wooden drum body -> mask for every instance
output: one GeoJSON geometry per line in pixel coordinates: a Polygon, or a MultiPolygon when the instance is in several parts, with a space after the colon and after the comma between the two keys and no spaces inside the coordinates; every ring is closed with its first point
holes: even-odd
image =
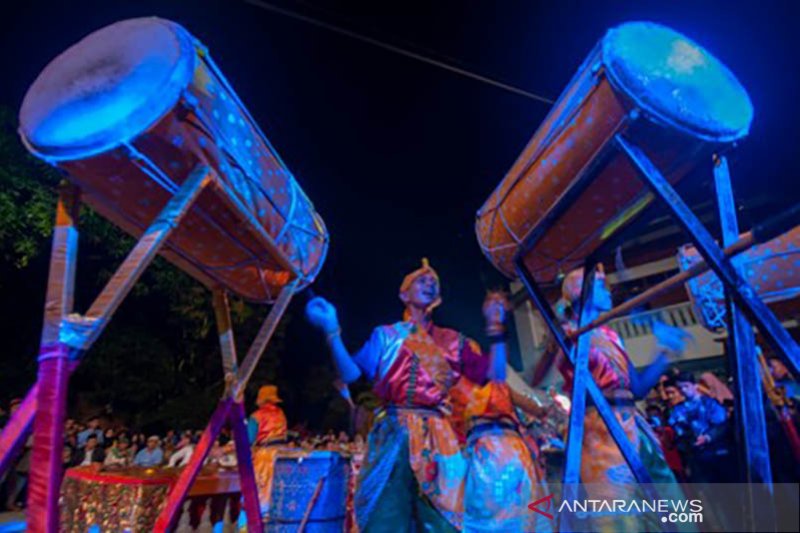
{"type": "Polygon", "coordinates": [[[83,200],[130,235],[139,238],[196,165],[205,165],[216,175],[212,185],[203,192],[162,252],[173,263],[208,286],[222,287],[254,302],[272,302],[296,272],[300,278],[299,289],[313,281],[324,262],[329,238],[320,216],[200,43],[178,24],[154,17],[121,21],[90,34],[51,62],[28,90],[20,112],[20,133],[29,151],[66,172],[71,180],[81,188],[83,200]]]}
{"type": "MultiPolygon", "coordinates": [[[[738,256],[733,262],[741,267],[742,276],[764,302],[768,303],[778,317],[786,316],[787,308],[795,309],[797,305],[781,304],[796,299],[800,294],[800,225],[787,233],[773,240],[749,249],[738,256]]],[[[705,328],[712,330],[720,330],[727,327],[724,289],[720,280],[713,272],[707,272],[685,283],[696,317],[705,328]]],[[[691,245],[685,245],[678,249],[678,263],[681,270],[685,270],[702,259],[696,248],[691,245]]]]}
{"type": "Polygon", "coordinates": [[[618,134],[639,147],[673,184],[687,174],[698,162],[709,159],[714,149],[747,135],[753,112],[748,95],[726,67],[692,41],[669,29],[652,23],[628,23],[608,31],[588,57],[513,166],[477,214],[476,231],[483,252],[497,268],[510,277],[516,277],[514,260],[521,247],[525,265],[538,281],[548,281],[578,265],[614,231],[627,223],[652,200],[631,162],[621,152],[614,139],[618,134]]]}
{"type": "Polygon", "coordinates": [[[297,531],[306,516],[305,532],[322,532],[343,531],[345,526],[346,508],[350,470],[349,460],[339,453],[330,451],[298,452],[287,451],[278,455],[275,462],[269,514],[265,531],[287,533],[297,531]]]}

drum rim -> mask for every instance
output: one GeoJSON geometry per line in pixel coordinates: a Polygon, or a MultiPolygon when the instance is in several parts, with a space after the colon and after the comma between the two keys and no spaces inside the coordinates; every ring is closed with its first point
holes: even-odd
{"type": "Polygon", "coordinates": [[[608,30],[601,41],[602,61],[609,80],[616,89],[620,91],[638,107],[654,120],[683,133],[702,140],[720,143],[732,142],[747,136],[751,127],[754,113],[752,102],[748,92],[735,75],[724,63],[707,49],[692,39],[668,26],[650,21],[631,21],[613,27],[608,30]],[[637,27],[654,27],[673,34],[698,48],[709,58],[714,61],[720,70],[728,75],[740,90],[743,97],[750,110],[750,117],[746,126],[734,132],[713,132],[689,121],[683,121],[667,113],[643,99],[637,92],[632,90],[621,75],[616,71],[614,62],[609,61],[612,36],[624,28],[637,27]]]}
{"type": "MultiPolygon", "coordinates": [[[[116,136],[110,141],[108,131],[102,133],[103,139],[94,143],[84,143],[77,146],[38,146],[26,134],[20,117],[19,135],[26,149],[34,155],[52,164],[62,161],[75,161],[89,158],[112,151],[126,144],[149,130],[173,110],[192,80],[196,64],[196,40],[184,27],[170,20],[158,17],[136,17],[115,22],[98,29],[85,36],[50,61],[42,70],[26,92],[20,110],[20,114],[27,104],[31,89],[35,86],[43,74],[65,54],[92,36],[111,27],[136,21],[149,21],[166,26],[176,39],[180,50],[178,59],[169,77],[168,90],[160,93],[157,102],[162,102],[158,113],[152,113],[150,118],[141,121],[142,125],[136,132],[128,132],[123,136],[116,136]]],[[[147,115],[146,111],[149,106],[142,106],[132,114],[147,115]]]]}

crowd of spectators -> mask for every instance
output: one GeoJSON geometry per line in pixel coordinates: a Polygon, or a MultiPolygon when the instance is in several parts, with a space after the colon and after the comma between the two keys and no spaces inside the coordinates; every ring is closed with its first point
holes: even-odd
{"type": "MultiPolygon", "coordinates": [[[[151,468],[177,468],[187,465],[202,434],[200,430],[168,430],[160,434],[148,435],[119,424],[115,424],[99,416],[93,416],[82,421],[70,418],[65,421],[62,461],[65,468],[94,466],[105,471],[132,467],[151,468]]],[[[0,510],[19,510],[24,508],[33,440],[29,436],[18,459],[7,475],[0,480],[0,510]]],[[[288,436],[288,444],[308,451],[325,450],[352,453],[363,451],[365,439],[359,434],[353,440],[343,431],[337,434],[332,431],[322,434],[311,434],[299,425],[288,436]]],[[[203,466],[232,469],[237,466],[235,446],[230,430],[226,427],[213,444],[203,466]]],[[[10,402],[8,410],[0,409],[0,429],[20,406],[20,400],[15,399],[10,402]]]]}

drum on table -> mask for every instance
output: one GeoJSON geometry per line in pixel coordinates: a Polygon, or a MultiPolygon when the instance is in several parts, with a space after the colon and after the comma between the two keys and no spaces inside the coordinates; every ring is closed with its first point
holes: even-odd
{"type": "Polygon", "coordinates": [[[349,460],[340,453],[327,451],[301,452],[282,452],[275,462],[269,513],[265,530],[269,532],[297,532],[301,524],[306,519],[304,532],[320,532],[343,531],[345,526],[346,506],[350,468],[349,460]]]}
{"type": "Polygon", "coordinates": [[[322,219],[199,41],[178,24],[158,18],[140,18],[121,21],[92,33],[57,57],[45,68],[26,94],[20,113],[20,134],[30,152],[63,170],[82,191],[82,200],[129,234],[139,238],[195,167],[206,164],[215,176],[212,186],[204,190],[181,225],[173,232],[162,255],[207,286],[222,287],[254,302],[272,302],[296,271],[300,278],[299,289],[311,283],[322,266],[328,246],[328,235],[322,219]],[[276,247],[289,262],[276,260],[276,247]]]}
{"type": "Polygon", "coordinates": [[[547,282],[583,262],[599,245],[646,207],[652,199],[634,167],[614,140],[619,135],[640,148],[672,184],[681,179],[700,161],[710,161],[711,153],[747,135],[754,111],[747,93],[727,68],[697,44],[670,29],[653,23],[633,22],[609,30],[586,59],[516,162],[477,214],[476,231],[483,252],[497,268],[510,277],[516,277],[514,259],[524,245],[524,263],[536,280],[547,282]]]}
{"type": "MultiPolygon", "coordinates": [[[[742,268],[743,277],[753,288],[763,301],[769,304],[778,317],[784,315],[781,303],[796,299],[800,294],[800,225],[785,234],[766,243],[755,246],[740,254],[733,262],[742,268]]],[[[721,282],[714,272],[707,272],[688,281],[685,285],[695,314],[699,322],[709,330],[720,330],[726,327],[726,310],[724,290],[721,282]]],[[[678,263],[681,270],[685,270],[701,260],[700,254],[693,245],[685,245],[678,249],[678,263]]]]}

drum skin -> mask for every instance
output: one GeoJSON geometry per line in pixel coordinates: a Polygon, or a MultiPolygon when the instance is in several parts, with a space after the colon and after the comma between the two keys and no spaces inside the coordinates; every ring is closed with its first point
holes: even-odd
{"type": "Polygon", "coordinates": [[[630,161],[619,150],[613,138],[618,134],[641,148],[672,184],[679,181],[698,163],[711,160],[711,154],[720,147],[746,135],[752,118],[752,108],[748,96],[727,69],[695,44],[665,27],[649,23],[630,23],[609,31],[587,58],[512,167],[476,215],[476,233],[483,252],[498,269],[511,278],[517,277],[514,261],[519,252],[532,275],[540,282],[548,282],[582,263],[607,237],[633,219],[652,199],[630,161]],[[713,93],[718,90],[737,112],[729,113],[714,103],[713,93]],[[719,85],[705,88],[708,79],[719,85]]]}
{"type": "MultiPolygon", "coordinates": [[[[764,301],[769,304],[777,316],[781,317],[786,309],[778,303],[796,299],[800,294],[800,225],[792,230],[766,243],[755,246],[745,251],[734,259],[734,263],[741,267],[744,278],[760,297],[764,301]]],[[[714,273],[709,271],[688,281],[685,286],[690,298],[695,315],[700,323],[709,330],[718,331],[726,327],[726,309],[724,293],[721,281],[714,273]]],[[[701,260],[700,254],[693,245],[685,245],[679,248],[677,258],[680,270],[685,270],[701,260]]],[[[797,306],[788,306],[791,313],[797,306]]]]}
{"type": "Polygon", "coordinates": [[[297,531],[320,480],[323,480],[319,494],[310,514],[305,530],[309,532],[322,532],[343,531],[346,511],[346,501],[350,471],[349,460],[337,452],[327,451],[316,451],[310,452],[287,450],[279,454],[275,461],[274,474],[270,499],[270,509],[265,531],[287,533],[297,531]]]}
{"type": "Polygon", "coordinates": [[[329,240],[323,221],[207,53],[204,47],[179,25],[156,17],[124,20],[94,32],[50,62],[30,88],[20,111],[20,134],[29,151],[66,172],[70,180],[80,187],[83,201],[129,234],[138,239],[197,165],[206,165],[217,178],[201,195],[161,251],[166,258],[208,286],[225,288],[253,302],[272,302],[293,274],[276,260],[277,252],[257,236],[260,225],[300,276],[299,289],[312,282],[324,262],[329,240]]]}

